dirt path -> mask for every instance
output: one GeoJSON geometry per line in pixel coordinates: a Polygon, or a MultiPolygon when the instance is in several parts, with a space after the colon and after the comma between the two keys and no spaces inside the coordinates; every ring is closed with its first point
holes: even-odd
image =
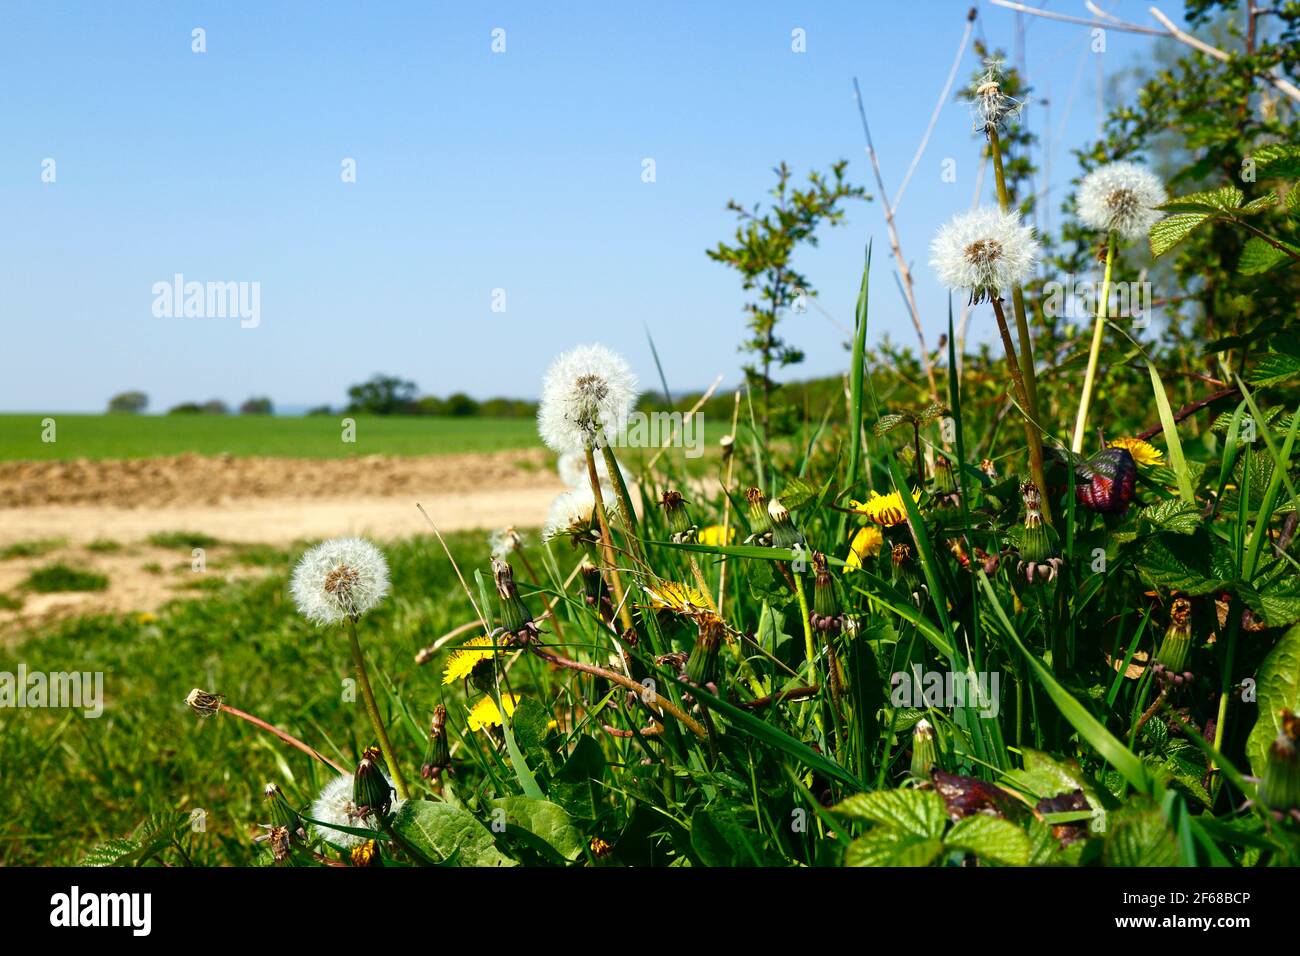
{"type": "Polygon", "coordinates": [[[216,539],[205,551],[213,571],[228,580],[262,574],[265,569],[238,559],[241,548],[250,545],[288,546],[300,541],[354,533],[385,540],[427,533],[428,528],[415,506],[418,501],[444,532],[540,526],[554,497],[564,487],[539,451],[401,459],[378,456],[341,460],[203,458],[191,455],[140,461],[0,462],[0,632],[38,627],[55,619],[93,611],[150,612],[169,600],[197,592],[188,546],[160,547],[150,536],[182,533],[216,539]],[[57,563],[107,576],[107,590],[34,593],[23,585],[34,570],[57,563]]]}

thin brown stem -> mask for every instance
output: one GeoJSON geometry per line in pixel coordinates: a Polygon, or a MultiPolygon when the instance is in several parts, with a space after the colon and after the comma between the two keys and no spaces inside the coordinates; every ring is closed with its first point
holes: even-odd
{"type": "Polygon", "coordinates": [[[618,572],[612,537],[606,514],[602,492],[592,449],[586,448],[585,453],[589,480],[592,489],[596,513],[601,532],[601,552],[606,566],[605,570],[619,613],[620,619],[625,629],[631,629],[635,626],[625,599],[621,579],[618,572]]]}
{"type": "Polygon", "coordinates": [[[307,744],[275,726],[260,719],[255,716],[223,702],[218,711],[230,714],[274,735],[286,743],[290,745],[341,773],[349,773],[342,766],[322,754],[307,744]]]}

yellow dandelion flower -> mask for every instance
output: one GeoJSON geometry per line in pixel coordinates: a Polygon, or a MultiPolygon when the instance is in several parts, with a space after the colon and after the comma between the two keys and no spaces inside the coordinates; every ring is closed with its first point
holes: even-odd
{"type": "MultiPolygon", "coordinates": [[[[468,678],[479,665],[493,658],[494,653],[491,647],[473,646],[467,646],[453,651],[449,656],[444,671],[442,684],[447,685],[468,678]]],[[[481,638],[483,642],[489,638],[481,638]]]]}
{"type": "Polygon", "coordinates": [[[850,552],[846,559],[844,571],[861,569],[866,558],[878,555],[883,545],[883,536],[880,530],[874,525],[867,525],[857,531],[851,543],[850,552]]]}
{"type": "Polygon", "coordinates": [[[1122,448],[1128,450],[1136,463],[1140,465],[1163,465],[1163,452],[1142,439],[1127,437],[1110,440],[1107,447],[1122,448]]]}
{"type": "Polygon", "coordinates": [[[712,601],[697,588],[686,584],[668,581],[660,581],[654,586],[643,586],[651,601],[651,605],[656,609],[665,609],[682,614],[689,614],[713,608],[712,601]]]}
{"type": "MultiPolygon", "coordinates": [[[[883,526],[894,526],[906,520],[906,511],[901,495],[896,491],[883,496],[872,490],[870,497],[864,502],[850,500],[850,507],[855,511],[864,515],[877,524],[883,526]]],[[[912,492],[913,501],[919,503],[921,491],[917,490],[912,492]]]]}
{"type": "Polygon", "coordinates": [[[368,867],[374,864],[378,856],[377,846],[375,840],[369,840],[354,847],[350,852],[350,861],[354,867],[368,867]]]}
{"type": "Polygon", "coordinates": [[[721,546],[734,543],[736,532],[735,527],[727,527],[724,542],[724,528],[720,525],[712,525],[700,529],[697,533],[697,541],[701,544],[711,546],[721,546]]]}
{"type": "MultiPolygon", "coordinates": [[[[476,703],[470,710],[468,716],[468,728],[473,731],[501,725],[502,721],[501,714],[497,707],[494,699],[490,696],[485,696],[476,703]]],[[[507,694],[502,696],[502,701],[507,717],[512,716],[517,706],[519,699],[518,695],[507,694]]]]}

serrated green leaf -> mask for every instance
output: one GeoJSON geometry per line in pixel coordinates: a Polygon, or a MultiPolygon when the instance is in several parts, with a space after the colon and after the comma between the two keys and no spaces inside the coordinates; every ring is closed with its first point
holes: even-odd
{"type": "Polygon", "coordinates": [[[1253,775],[1262,776],[1268,749],[1281,731],[1281,712],[1284,708],[1300,714],[1300,625],[1296,625],[1286,632],[1263,661],[1258,671],[1256,689],[1258,716],[1247,742],[1247,756],[1253,775]]]}
{"type": "Polygon", "coordinates": [[[1031,843],[1028,835],[1018,826],[1005,819],[978,814],[957,821],[944,839],[945,846],[974,854],[985,861],[1010,866],[1026,866],[1029,862],[1031,843]]]}
{"type": "Polygon", "coordinates": [[[873,429],[877,436],[882,436],[897,427],[905,423],[907,419],[904,415],[893,413],[882,416],[878,421],[873,429]]]}
{"type": "Polygon", "coordinates": [[[818,494],[818,488],[807,480],[796,476],[790,479],[778,496],[779,500],[788,509],[793,511],[802,508],[814,500],[818,494]]]}
{"type": "Polygon", "coordinates": [[[117,866],[128,862],[138,854],[141,848],[137,842],[129,838],[115,838],[96,845],[88,850],[83,857],[81,865],[89,867],[102,867],[117,866]]]}
{"type": "Polygon", "coordinates": [[[854,840],[845,853],[844,865],[863,867],[922,867],[930,865],[943,849],[941,841],[936,838],[919,836],[890,826],[881,826],[854,840]]]}
{"type": "Polygon", "coordinates": [[[1248,382],[1255,386],[1272,386],[1289,380],[1300,374],[1300,357],[1288,354],[1277,353],[1259,356],[1254,368],[1246,376],[1248,382]]]}
{"type": "Polygon", "coordinates": [[[884,790],[851,795],[834,807],[833,812],[855,819],[891,826],[919,837],[936,838],[942,833],[946,819],[946,810],[942,797],[932,791],[910,790],[884,790]]]}
{"type": "Polygon", "coordinates": [[[1157,529],[1182,534],[1192,534],[1202,525],[1200,511],[1197,507],[1179,499],[1168,499],[1142,509],[1140,518],[1157,529]]]}
{"type": "Polygon", "coordinates": [[[1271,190],[1266,193],[1252,200],[1241,206],[1239,211],[1244,214],[1251,214],[1277,205],[1279,201],[1279,195],[1274,191],[1271,190]]]}
{"type": "Polygon", "coordinates": [[[1149,244],[1153,256],[1158,258],[1176,245],[1210,217],[1210,212],[1192,212],[1172,215],[1155,223],[1151,228],[1149,234],[1149,244]]]}
{"type": "Polygon", "coordinates": [[[1177,213],[1212,212],[1234,212],[1240,210],[1244,196],[1243,192],[1235,186],[1226,186],[1218,189],[1193,193],[1172,199],[1156,208],[1177,213]]]}
{"type": "Polygon", "coordinates": [[[1300,146],[1292,144],[1277,143],[1263,146],[1255,150],[1250,158],[1254,160],[1257,169],[1264,169],[1269,177],[1300,178],[1300,146]]]}
{"type": "Polygon", "coordinates": [[[1180,590],[1192,595],[1206,594],[1222,586],[1224,582],[1215,572],[1212,562],[1213,551],[1209,537],[1202,528],[1191,534],[1178,534],[1162,532],[1149,536],[1141,545],[1136,563],[1140,576],[1150,585],[1180,590]]]}
{"type": "Polygon", "coordinates": [[[1292,249],[1295,254],[1300,255],[1300,247],[1295,247],[1281,240],[1274,240],[1284,247],[1280,249],[1258,236],[1251,236],[1245,245],[1238,261],[1238,272],[1244,275],[1255,275],[1263,273],[1284,262],[1294,263],[1296,259],[1286,253],[1285,248],[1292,249]]]}
{"type": "Polygon", "coordinates": [[[706,866],[728,867],[761,865],[763,861],[762,854],[752,839],[752,832],[743,826],[730,814],[701,807],[692,817],[690,831],[691,847],[706,866]]]}
{"type": "Polygon", "coordinates": [[[1152,808],[1125,807],[1109,815],[1103,858],[1107,866],[1130,867],[1158,867],[1175,865],[1178,860],[1178,848],[1173,834],[1160,811],[1152,808]]]}

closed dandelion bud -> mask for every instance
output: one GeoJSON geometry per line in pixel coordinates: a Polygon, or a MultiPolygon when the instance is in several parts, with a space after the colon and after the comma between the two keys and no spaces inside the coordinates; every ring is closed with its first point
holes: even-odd
{"type": "Polygon", "coordinates": [[[1018,571],[1030,585],[1054,580],[1062,563],[1052,530],[1044,522],[1041,510],[1041,494],[1036,484],[1030,480],[1021,484],[1020,489],[1025,508],[1025,517],[1022,533],[1018,542],[1020,557],[1018,571]]]}
{"type": "Polygon", "coordinates": [[[374,747],[366,748],[354,774],[353,800],[360,818],[371,815],[382,816],[390,810],[392,788],[382,766],[380,751],[374,747]]]}
{"type": "Polygon", "coordinates": [[[285,798],[280,788],[275,783],[267,783],[264,792],[271,807],[271,820],[275,826],[285,828],[291,833],[295,833],[303,826],[298,814],[285,798]]]}
{"type": "Polygon", "coordinates": [[[992,481],[996,482],[999,476],[996,465],[991,459],[984,458],[979,464],[979,470],[992,481]]]}
{"type": "Polygon", "coordinates": [[[1191,629],[1190,625],[1191,603],[1186,598],[1178,597],[1173,603],[1170,613],[1170,622],[1156,655],[1154,669],[1158,680],[1163,684],[1181,686],[1192,681],[1193,675],[1186,668],[1191,646],[1191,629]]]}
{"type": "Polygon", "coordinates": [[[599,568],[585,557],[579,567],[583,587],[584,599],[589,606],[596,607],[601,602],[601,598],[606,596],[604,592],[603,581],[599,568]]]}
{"type": "Polygon", "coordinates": [[[493,558],[492,564],[494,578],[499,599],[502,627],[506,632],[524,641],[536,636],[537,630],[530,613],[521,598],[514,580],[511,566],[505,562],[493,558]]]}
{"type": "Polygon", "coordinates": [[[914,727],[912,739],[912,750],[910,770],[912,776],[921,780],[930,780],[930,770],[935,766],[937,759],[937,754],[933,728],[927,720],[923,718],[914,727]]]}
{"type": "Polygon", "coordinates": [[[810,615],[810,622],[815,629],[824,633],[838,633],[842,627],[837,594],[832,576],[829,571],[825,556],[820,552],[815,552],[812,557],[812,562],[815,573],[814,608],[810,615]]]}
{"type": "Polygon", "coordinates": [[[451,763],[450,752],[445,726],[447,713],[445,706],[439,704],[435,707],[430,727],[429,738],[421,770],[422,777],[429,780],[436,780],[451,763]]]}
{"type": "Polygon", "coordinates": [[[1297,737],[1300,733],[1300,719],[1285,709],[1282,713],[1282,730],[1269,749],[1260,786],[1260,797],[1269,809],[1283,812],[1300,808],[1300,758],[1297,754],[1297,737]]]}
{"type": "Polygon", "coordinates": [[[751,487],[744,493],[749,505],[748,514],[751,527],[754,535],[759,535],[770,530],[770,525],[767,498],[760,489],[751,487]]]}
{"type": "Polygon", "coordinates": [[[680,492],[673,490],[666,490],[663,495],[660,504],[664,511],[666,523],[671,536],[670,540],[679,543],[693,539],[695,528],[691,523],[689,514],[685,506],[686,502],[680,492]]]}
{"type": "Polygon", "coordinates": [[[779,499],[773,498],[769,504],[768,511],[772,533],[772,543],[774,547],[787,549],[803,545],[802,537],[794,525],[789,511],[779,499]]]}
{"type": "Polygon", "coordinates": [[[718,618],[710,616],[704,616],[699,619],[697,639],[687,661],[686,670],[687,680],[699,686],[717,685],[719,653],[723,632],[723,624],[718,618]]]}
{"type": "Polygon", "coordinates": [[[942,496],[957,491],[957,482],[953,470],[952,463],[942,455],[936,455],[933,471],[933,481],[936,492],[942,496]]]}

